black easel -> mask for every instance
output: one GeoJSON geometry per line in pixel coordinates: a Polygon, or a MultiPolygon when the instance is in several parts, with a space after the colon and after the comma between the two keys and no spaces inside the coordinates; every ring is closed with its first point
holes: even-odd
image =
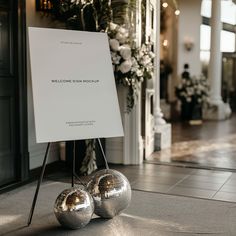
{"type": "MultiPolygon", "coordinates": [[[[39,177],[35,193],[31,207],[30,213],[29,214],[28,221],[27,225],[29,226],[31,224],[33,215],[34,213],[35,207],[37,200],[39,191],[43,178],[47,162],[49,149],[51,144],[50,141],[47,145],[47,146],[43,162],[41,170],[40,177],[39,177]]],[[[80,180],[81,184],[82,182],[75,172],[75,152],[75,142],[74,140],[73,153],[72,167],[71,174],[71,186],[74,187],[75,181],[75,177],[80,180]]],[[[101,142],[99,138],[96,140],[98,140],[99,146],[105,162],[106,169],[110,169],[109,168],[106,158],[101,142]]]]}

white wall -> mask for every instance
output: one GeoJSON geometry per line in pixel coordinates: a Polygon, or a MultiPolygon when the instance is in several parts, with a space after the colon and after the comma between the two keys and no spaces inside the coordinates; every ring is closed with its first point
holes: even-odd
{"type": "MultiPolygon", "coordinates": [[[[28,142],[28,146],[30,158],[30,169],[33,169],[42,165],[42,161],[46,150],[46,144],[37,144],[35,136],[35,127],[33,109],[32,87],[31,82],[30,63],[29,58],[29,54],[28,39],[27,41],[27,78],[28,100],[28,137],[29,141],[28,142]]],[[[26,23],[28,28],[30,26],[35,27],[39,27],[58,28],[62,28],[63,26],[57,22],[52,21],[52,19],[48,16],[44,15],[40,12],[36,12],[35,7],[35,0],[26,0],[26,23]]],[[[56,143],[52,143],[50,150],[49,159],[48,163],[54,162],[59,159],[59,145],[56,143]]]]}
{"type": "Polygon", "coordinates": [[[190,67],[190,75],[198,75],[201,73],[200,54],[200,27],[202,19],[200,12],[201,8],[201,0],[179,0],[178,5],[180,10],[180,14],[178,18],[178,45],[177,68],[177,75],[181,74],[183,70],[183,64],[188,63],[190,67]],[[184,47],[184,41],[185,37],[191,37],[194,41],[194,46],[191,51],[187,51],[184,47]]]}

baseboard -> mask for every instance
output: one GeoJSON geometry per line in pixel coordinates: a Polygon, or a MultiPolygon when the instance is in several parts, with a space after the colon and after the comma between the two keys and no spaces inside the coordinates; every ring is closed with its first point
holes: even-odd
{"type": "MultiPolygon", "coordinates": [[[[41,167],[40,167],[30,170],[29,177],[27,180],[22,181],[18,181],[8,184],[7,185],[0,188],[0,194],[3,193],[13,190],[27,184],[32,182],[38,179],[41,171],[41,167]]],[[[46,176],[60,170],[65,171],[67,170],[67,167],[65,162],[61,161],[58,161],[51,163],[46,166],[45,172],[44,176],[46,176]]]]}
{"type": "MultiPolygon", "coordinates": [[[[51,163],[47,164],[46,168],[45,169],[45,174],[44,174],[45,176],[49,174],[51,174],[57,171],[61,170],[65,170],[66,168],[66,163],[63,161],[58,161],[51,163]]],[[[30,174],[29,174],[31,181],[32,181],[38,178],[41,172],[41,167],[37,167],[37,168],[30,170],[30,174]]]]}

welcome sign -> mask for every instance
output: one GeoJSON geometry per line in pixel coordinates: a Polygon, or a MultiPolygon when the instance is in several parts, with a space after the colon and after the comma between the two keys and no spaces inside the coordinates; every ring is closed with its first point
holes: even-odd
{"type": "Polygon", "coordinates": [[[45,142],[72,140],[106,137],[114,137],[123,136],[123,131],[113,72],[107,35],[103,33],[40,28],[29,27],[29,34],[30,56],[35,119],[36,133],[36,139],[38,143],[45,142]]]}

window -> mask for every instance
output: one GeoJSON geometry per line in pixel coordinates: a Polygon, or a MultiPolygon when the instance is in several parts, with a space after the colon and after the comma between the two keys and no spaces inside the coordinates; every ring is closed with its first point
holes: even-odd
{"type": "MultiPolygon", "coordinates": [[[[231,0],[229,1],[221,1],[221,20],[222,22],[234,25],[236,24],[236,6],[231,0]]],[[[205,17],[210,18],[211,16],[211,5],[212,1],[210,0],[202,0],[201,11],[201,15],[205,17]]]]}
{"type": "Polygon", "coordinates": [[[221,51],[224,52],[235,52],[235,33],[230,32],[222,30],[221,33],[221,51]]]}

